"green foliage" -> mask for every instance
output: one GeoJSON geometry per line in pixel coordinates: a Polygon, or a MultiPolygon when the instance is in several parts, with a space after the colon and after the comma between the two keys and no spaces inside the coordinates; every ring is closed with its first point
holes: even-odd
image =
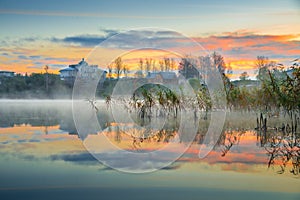
{"type": "Polygon", "coordinates": [[[243,74],[242,72],[239,78],[241,79],[239,80],[246,80],[250,77],[249,76],[247,72],[243,72],[243,74]]]}
{"type": "Polygon", "coordinates": [[[264,112],[268,112],[274,110],[278,110],[282,109],[288,112],[296,111],[300,112],[300,73],[299,62],[295,62],[290,68],[293,74],[287,74],[287,72],[280,67],[283,66],[274,62],[269,62],[266,57],[259,57],[257,62],[257,66],[260,67],[259,70],[258,77],[257,75],[259,85],[253,87],[253,80],[252,83],[252,87],[246,87],[247,83],[251,84],[251,80],[243,80],[238,83],[236,81],[232,82],[233,84],[227,92],[228,107],[236,109],[250,109],[259,110],[264,112]],[[246,84],[243,88],[241,83],[246,84]]]}
{"type": "Polygon", "coordinates": [[[103,84],[103,85],[104,86],[98,87],[96,92],[97,96],[104,98],[105,98],[112,95],[113,90],[118,81],[117,79],[106,79],[103,84]]]}
{"type": "Polygon", "coordinates": [[[72,89],[68,86],[62,81],[60,79],[59,75],[52,74],[48,74],[48,83],[49,91],[46,90],[46,74],[33,73],[29,76],[22,76],[19,74],[14,77],[0,77],[0,97],[3,98],[71,98],[72,89]]]}
{"type": "Polygon", "coordinates": [[[202,86],[201,85],[199,79],[193,78],[192,78],[188,80],[189,83],[194,90],[195,91],[196,91],[200,90],[202,86]]]}

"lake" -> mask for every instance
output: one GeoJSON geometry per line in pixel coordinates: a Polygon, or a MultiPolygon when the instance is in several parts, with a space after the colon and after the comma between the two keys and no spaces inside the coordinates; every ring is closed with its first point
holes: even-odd
{"type": "MultiPolygon", "coordinates": [[[[105,102],[97,102],[98,110],[94,113],[98,126],[93,126],[93,121],[85,123],[86,129],[79,134],[73,119],[72,101],[64,100],[0,100],[0,191],[1,199],[108,199],[160,199],[164,198],[179,199],[300,199],[300,175],[295,170],[294,162],[295,154],[283,167],[284,159],[284,145],[279,152],[271,151],[278,138],[288,137],[288,133],[283,134],[279,131],[271,129],[264,133],[255,130],[257,114],[253,112],[231,112],[227,113],[223,130],[212,151],[204,158],[198,158],[199,150],[208,130],[211,114],[199,114],[192,123],[198,125],[193,139],[185,135],[185,129],[179,135],[181,123],[173,119],[169,119],[164,122],[160,129],[141,130],[131,123],[118,123],[114,121],[114,116],[105,102]],[[154,152],[162,148],[171,143],[171,150],[160,159],[152,159],[150,163],[143,160],[135,160],[131,157],[120,157],[116,152],[123,151],[136,153],[154,152]],[[106,138],[116,149],[94,142],[106,138]],[[183,150],[184,154],[179,156],[174,162],[169,162],[168,157],[183,150]],[[129,173],[133,169],[139,172],[147,171],[149,166],[154,167],[147,173],[129,173]],[[96,160],[98,154],[103,161],[96,160]],[[99,147],[102,151],[92,152],[99,147]],[[187,145],[189,140],[192,145],[187,145]]],[[[268,123],[269,127],[278,127],[287,122],[289,117],[270,118],[268,123]]],[[[292,148],[291,153],[298,151],[292,148]]],[[[88,102],[83,102],[92,108],[88,102]]],[[[137,124],[142,123],[133,119],[137,124]]],[[[144,125],[150,123],[146,121],[144,125]]]]}

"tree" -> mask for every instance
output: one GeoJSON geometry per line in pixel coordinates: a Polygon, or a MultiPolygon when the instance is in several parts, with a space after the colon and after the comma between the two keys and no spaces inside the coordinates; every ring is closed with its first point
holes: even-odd
{"type": "Polygon", "coordinates": [[[163,60],[159,60],[160,71],[164,71],[164,61],[163,60]]]}
{"type": "Polygon", "coordinates": [[[170,69],[170,58],[164,58],[165,71],[169,71],[170,69]]]}
{"type": "Polygon", "coordinates": [[[200,79],[198,78],[200,78],[200,74],[198,70],[192,63],[193,63],[193,59],[188,57],[183,57],[185,58],[182,58],[180,63],[179,64],[179,73],[187,79],[192,78],[200,79]]]}
{"type": "Polygon", "coordinates": [[[45,80],[46,90],[47,95],[48,94],[49,88],[49,82],[48,71],[49,67],[47,64],[44,68],[46,76],[45,80]]]}
{"type": "Polygon", "coordinates": [[[268,57],[262,56],[257,56],[257,60],[256,60],[255,64],[258,70],[258,72],[257,79],[261,81],[261,80],[265,79],[268,75],[267,73],[269,64],[269,60],[268,57]]]}
{"type": "Polygon", "coordinates": [[[119,57],[115,59],[114,63],[115,67],[115,71],[117,75],[117,79],[119,79],[121,73],[123,68],[123,63],[121,57],[119,57]]]}
{"type": "Polygon", "coordinates": [[[175,62],[174,58],[171,58],[170,61],[170,67],[173,71],[175,68],[175,62]]]}
{"type": "Polygon", "coordinates": [[[231,63],[228,63],[226,73],[229,77],[232,76],[233,72],[233,70],[231,66],[231,63]]]}
{"type": "Polygon", "coordinates": [[[213,63],[216,68],[217,68],[220,73],[221,74],[225,74],[226,66],[223,56],[215,52],[212,55],[213,63]]]}
{"type": "Polygon", "coordinates": [[[108,78],[111,79],[112,77],[112,65],[111,64],[107,66],[108,70],[108,78]]]}
{"type": "Polygon", "coordinates": [[[143,60],[144,59],[140,58],[139,63],[140,70],[143,71],[143,60]]]}
{"type": "Polygon", "coordinates": [[[152,65],[152,71],[155,72],[157,71],[155,64],[156,66],[156,60],[153,60],[152,65]]]}
{"type": "Polygon", "coordinates": [[[269,61],[268,57],[262,56],[257,56],[257,59],[255,64],[258,69],[259,69],[268,65],[269,61]]]}
{"type": "Polygon", "coordinates": [[[247,72],[242,72],[244,73],[241,73],[240,77],[239,77],[241,81],[244,81],[248,79],[249,77],[249,76],[247,72]]]}
{"type": "Polygon", "coordinates": [[[147,57],[145,62],[146,66],[146,73],[150,72],[152,64],[152,58],[148,59],[147,57]]]}
{"type": "Polygon", "coordinates": [[[125,76],[127,77],[127,75],[129,71],[129,69],[127,65],[125,64],[123,64],[123,66],[122,70],[125,76]]]}

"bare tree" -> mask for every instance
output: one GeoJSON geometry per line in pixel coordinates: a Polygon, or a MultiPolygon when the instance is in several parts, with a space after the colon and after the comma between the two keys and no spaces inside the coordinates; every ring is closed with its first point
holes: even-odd
{"type": "Polygon", "coordinates": [[[223,56],[215,52],[212,55],[214,67],[215,66],[221,74],[225,74],[226,66],[223,56]]]}
{"type": "Polygon", "coordinates": [[[123,66],[122,70],[125,76],[127,77],[129,70],[128,66],[125,64],[123,64],[123,66]]]}
{"type": "Polygon", "coordinates": [[[44,68],[46,76],[45,80],[46,90],[46,91],[48,95],[49,87],[49,77],[48,73],[49,67],[47,64],[44,68]]]}
{"type": "Polygon", "coordinates": [[[152,58],[148,59],[150,58],[146,58],[145,65],[146,63],[146,73],[150,72],[151,67],[152,63],[152,58]]]}
{"type": "Polygon", "coordinates": [[[159,60],[160,71],[164,71],[164,61],[163,60],[159,60]]]}
{"type": "Polygon", "coordinates": [[[121,73],[123,68],[123,63],[121,57],[117,57],[119,58],[116,58],[114,62],[116,74],[117,74],[117,79],[119,79],[121,73]]]}
{"type": "Polygon", "coordinates": [[[141,71],[143,71],[143,60],[144,59],[140,58],[139,65],[141,71]]]}
{"type": "Polygon", "coordinates": [[[175,62],[174,58],[171,58],[170,61],[170,67],[173,71],[175,68],[175,62]]]}
{"type": "Polygon", "coordinates": [[[268,57],[262,56],[257,56],[257,59],[255,63],[256,66],[258,71],[257,78],[257,79],[262,80],[267,76],[268,67],[270,62],[269,61],[268,57]]]}
{"type": "Polygon", "coordinates": [[[257,56],[257,60],[256,60],[255,64],[258,69],[265,67],[268,65],[269,61],[268,57],[262,56],[257,56]]]}
{"type": "Polygon", "coordinates": [[[226,74],[230,76],[233,74],[233,70],[231,66],[231,63],[228,63],[227,67],[226,74]]]}
{"type": "Polygon", "coordinates": [[[170,69],[170,58],[164,58],[165,71],[169,71],[170,69]]]}
{"type": "Polygon", "coordinates": [[[155,64],[156,66],[156,60],[153,60],[152,63],[152,71],[155,72],[157,71],[155,64]]]}
{"type": "Polygon", "coordinates": [[[112,64],[111,64],[107,66],[108,70],[108,78],[112,78],[112,64]]]}
{"type": "Polygon", "coordinates": [[[248,79],[249,77],[249,76],[247,72],[243,72],[242,74],[241,72],[240,78],[239,76],[240,80],[242,80],[243,81],[248,79]]]}

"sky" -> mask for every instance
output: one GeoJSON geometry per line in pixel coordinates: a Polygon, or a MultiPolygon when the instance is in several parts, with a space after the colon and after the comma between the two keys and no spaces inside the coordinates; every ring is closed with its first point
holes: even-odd
{"type": "Polygon", "coordinates": [[[0,0],[0,70],[7,70],[23,73],[43,72],[43,66],[49,65],[51,72],[55,73],[70,64],[76,63],[89,55],[93,48],[111,36],[117,33],[139,28],[150,27],[172,30],[193,39],[209,52],[217,52],[223,55],[227,64],[233,68],[236,77],[246,70],[253,78],[255,74],[255,60],[257,56],[266,56],[275,61],[282,63],[287,66],[292,65],[291,61],[299,57],[300,53],[300,0],[268,0],[264,1],[258,0],[247,1],[233,0],[226,1],[218,0],[203,1],[199,0],[184,1],[180,0],[168,1],[113,1],[97,1],[89,0],[85,1],[75,0],[71,1],[61,0],[46,1],[42,0],[0,0]]]}

